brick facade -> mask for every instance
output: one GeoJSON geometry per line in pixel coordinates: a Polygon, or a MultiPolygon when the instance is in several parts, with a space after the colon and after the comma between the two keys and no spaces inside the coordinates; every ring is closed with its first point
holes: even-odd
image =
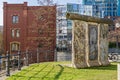
{"type": "MultiPolygon", "coordinates": [[[[18,49],[22,51],[23,52],[27,51],[25,50],[36,51],[38,47],[39,49],[44,51],[49,50],[54,51],[56,43],[56,6],[27,6],[27,2],[25,2],[22,4],[9,4],[6,2],[4,2],[4,32],[3,30],[4,36],[4,47],[5,51],[10,51],[11,54],[17,51],[18,49]]],[[[51,52],[49,56],[52,58],[49,60],[53,61],[54,59],[54,52],[51,52]]],[[[44,61],[44,59],[42,59],[45,55],[46,54],[41,54],[41,62],[42,61],[44,61]]]]}

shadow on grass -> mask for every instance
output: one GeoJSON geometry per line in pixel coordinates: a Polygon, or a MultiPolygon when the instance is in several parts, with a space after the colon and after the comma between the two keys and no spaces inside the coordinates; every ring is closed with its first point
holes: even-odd
{"type": "MultiPolygon", "coordinates": [[[[49,75],[52,71],[54,69],[54,65],[52,68],[52,69],[47,72],[47,74],[41,77],[33,77],[42,71],[45,67],[43,68],[37,73],[32,76],[27,80],[30,80],[32,78],[42,78],[44,80],[45,77],[46,79],[48,74],[49,75]]],[[[64,70],[64,67],[60,65],[57,65],[60,67],[60,71],[55,75],[54,79],[51,80],[58,80],[60,76],[64,70]]],[[[49,78],[49,77],[48,76],[48,78],[49,78]]]]}
{"type": "Polygon", "coordinates": [[[55,76],[54,80],[58,80],[64,70],[64,67],[60,65],[57,66],[60,66],[61,69],[60,70],[55,76]]]}
{"type": "Polygon", "coordinates": [[[34,65],[34,68],[33,66],[29,66],[32,67],[32,68],[28,70],[24,69],[21,71],[25,71],[27,72],[22,75],[26,74],[32,70],[36,68],[35,67],[39,66],[38,65],[34,65]]]}
{"type": "Polygon", "coordinates": [[[37,71],[37,73],[30,77],[29,78],[28,80],[31,80],[29,79],[34,78],[34,76],[38,74],[48,66],[48,64],[46,65],[39,71],[37,71]]]}
{"type": "MultiPolygon", "coordinates": [[[[35,75],[36,75],[41,72],[41,71],[47,67],[47,65],[45,66],[39,71],[35,74],[27,79],[28,80],[30,80],[34,78],[34,79],[37,78],[44,80],[44,78],[49,78],[51,80],[51,78],[47,77],[47,75],[49,75],[52,71],[54,69],[54,65],[51,70],[47,72],[47,74],[41,77],[35,77],[35,75]]],[[[60,67],[60,71],[56,74],[54,78],[52,78],[52,80],[58,80],[64,70],[64,67],[60,65],[57,65],[60,67]]],[[[27,76],[14,76],[17,77],[29,77],[27,76]]]]}
{"type": "MultiPolygon", "coordinates": [[[[27,80],[31,80],[31,78],[41,78],[41,77],[33,77],[42,71],[43,70],[48,66],[48,64],[43,67],[42,69],[40,69],[40,71],[36,71],[37,73],[30,77],[29,76],[26,76],[23,74],[23,75],[12,75],[13,77],[16,77],[14,80],[17,80],[18,78],[26,78],[27,77],[28,79],[27,80]],[[16,78],[17,78],[17,79],[16,78]]],[[[36,68],[37,66],[34,66],[34,68],[31,68],[30,70],[23,70],[27,72],[25,74],[29,73],[31,71],[36,68]]],[[[8,79],[9,80],[9,79],[8,79]]],[[[11,79],[10,79],[11,80],[11,79]]]]}
{"type": "Polygon", "coordinates": [[[51,73],[54,68],[54,65],[51,70],[47,72],[48,73],[41,78],[43,79],[48,75],[51,73]]]}
{"type": "Polygon", "coordinates": [[[110,64],[110,65],[106,66],[94,67],[90,67],[84,69],[90,69],[103,70],[117,70],[117,65],[110,64]]]}

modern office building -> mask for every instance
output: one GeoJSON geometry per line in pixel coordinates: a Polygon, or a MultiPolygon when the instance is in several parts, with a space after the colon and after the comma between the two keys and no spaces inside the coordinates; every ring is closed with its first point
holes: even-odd
{"type": "Polygon", "coordinates": [[[66,49],[67,47],[67,23],[65,15],[66,15],[66,9],[67,9],[66,5],[57,5],[57,15],[56,13],[57,19],[56,17],[57,21],[56,26],[57,24],[56,29],[56,33],[57,31],[56,37],[57,35],[56,39],[56,43],[57,49],[58,51],[62,51],[66,49]]]}
{"type": "Polygon", "coordinates": [[[81,3],[80,7],[81,5],[79,14],[91,16],[93,16],[93,5],[82,5],[81,3]]]}
{"type": "Polygon", "coordinates": [[[57,40],[56,42],[58,44],[56,44],[58,49],[62,51],[66,50],[70,51],[71,49],[72,34],[72,21],[71,20],[67,20],[66,17],[66,12],[79,13],[80,11],[80,6],[81,5],[72,3],[68,3],[65,5],[58,5],[57,8],[57,35],[56,33],[57,37],[56,41],[57,40]]]}
{"type": "Polygon", "coordinates": [[[71,3],[67,3],[67,12],[78,13],[79,13],[80,4],[71,3]]]}
{"type": "Polygon", "coordinates": [[[120,0],[117,0],[117,15],[120,16],[120,0]]]}
{"type": "Polygon", "coordinates": [[[106,16],[117,16],[117,7],[118,1],[116,0],[83,0],[83,4],[86,5],[92,5],[93,7],[93,16],[103,18],[106,16]]]}

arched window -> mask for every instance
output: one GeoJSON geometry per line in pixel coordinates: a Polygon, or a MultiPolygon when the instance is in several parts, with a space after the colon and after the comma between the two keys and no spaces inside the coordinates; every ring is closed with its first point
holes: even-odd
{"type": "Polygon", "coordinates": [[[20,44],[18,43],[12,43],[11,46],[11,51],[16,51],[20,50],[20,44]]]}
{"type": "Polygon", "coordinates": [[[15,35],[15,30],[13,28],[11,31],[11,36],[14,37],[15,35]]]}
{"type": "Polygon", "coordinates": [[[20,37],[20,30],[18,28],[16,31],[16,37],[20,37]]]}

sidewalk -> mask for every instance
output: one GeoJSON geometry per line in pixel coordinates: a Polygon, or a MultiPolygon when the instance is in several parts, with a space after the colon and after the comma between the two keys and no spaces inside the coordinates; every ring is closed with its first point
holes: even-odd
{"type": "MultiPolygon", "coordinates": [[[[0,72],[0,80],[4,80],[10,76],[6,76],[6,70],[2,70],[2,72],[0,72]]],[[[19,72],[17,69],[13,71],[13,70],[10,71],[10,75],[12,75],[16,73],[17,72],[19,72]]]]}
{"type": "MultiPolygon", "coordinates": [[[[2,73],[0,70],[0,80],[6,80],[9,76],[6,76],[6,70],[2,70],[2,73]]],[[[17,68],[13,71],[14,70],[10,70],[10,76],[14,74],[18,72],[20,72],[17,68]]],[[[25,68],[29,66],[25,66],[21,68],[21,71],[24,67],[25,68]]]]}

